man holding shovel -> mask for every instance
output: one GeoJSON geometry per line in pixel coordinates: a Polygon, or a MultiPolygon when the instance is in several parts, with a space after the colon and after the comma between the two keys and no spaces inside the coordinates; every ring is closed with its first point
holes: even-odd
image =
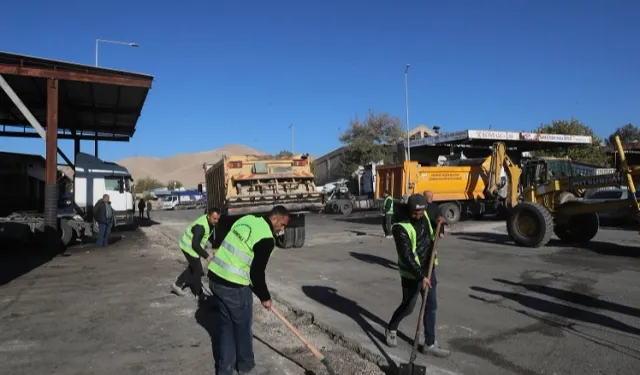
{"type": "Polygon", "coordinates": [[[265,308],[271,310],[272,305],[271,298],[265,279],[265,269],[275,245],[274,235],[284,230],[289,222],[289,213],[284,206],[275,206],[266,217],[247,215],[237,220],[232,226],[208,265],[214,312],[214,331],[213,344],[217,375],[232,375],[237,370],[240,375],[256,373],[253,347],[252,324],[253,313],[252,292],[256,294],[265,308]]]}
{"type": "MultiPolygon", "coordinates": [[[[398,266],[401,278],[402,294],[402,300],[392,317],[385,332],[387,346],[397,347],[397,329],[401,321],[413,312],[419,291],[423,297],[426,289],[430,288],[427,298],[426,312],[424,316],[425,340],[424,344],[420,346],[420,351],[424,354],[430,354],[440,357],[447,357],[451,352],[439,347],[435,339],[435,322],[437,305],[436,294],[437,279],[434,271],[431,276],[431,280],[427,279],[429,263],[436,234],[431,222],[436,220],[441,223],[445,222],[443,217],[430,218],[425,212],[427,205],[427,201],[423,195],[415,194],[409,197],[404,214],[392,228],[392,233],[396,246],[398,257],[398,266]]],[[[436,256],[434,265],[438,264],[436,256]]]]}

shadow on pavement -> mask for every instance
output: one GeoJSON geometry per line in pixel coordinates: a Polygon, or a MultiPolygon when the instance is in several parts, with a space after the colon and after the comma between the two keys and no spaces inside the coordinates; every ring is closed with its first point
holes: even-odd
{"type": "Polygon", "coordinates": [[[397,263],[385,258],[378,256],[370,254],[355,252],[350,252],[350,255],[354,258],[363,262],[371,264],[378,265],[394,270],[398,270],[397,263]]]}
{"type": "MultiPolygon", "coordinates": [[[[398,370],[397,364],[395,362],[381,345],[385,340],[384,334],[375,329],[368,321],[369,320],[383,327],[387,327],[387,322],[363,308],[356,302],[349,299],[338,294],[335,288],[320,286],[311,286],[307,285],[302,287],[302,291],[310,298],[328,307],[349,317],[355,321],[369,338],[371,342],[375,345],[380,353],[387,360],[387,365],[380,368],[387,374],[396,374],[398,370]]],[[[398,331],[398,337],[412,345],[414,340],[398,331]]]]}
{"type": "MultiPolygon", "coordinates": [[[[574,245],[568,244],[556,239],[551,239],[547,245],[549,247],[568,247],[587,250],[598,254],[614,256],[618,256],[636,258],[640,258],[640,246],[630,246],[617,244],[612,242],[592,241],[583,245],[574,245]]],[[[507,234],[495,233],[473,232],[463,232],[465,233],[455,234],[456,238],[475,242],[490,243],[494,243],[509,246],[520,247],[513,242],[507,234]]]]}
{"type": "Polygon", "coordinates": [[[136,217],[134,220],[135,224],[133,225],[136,227],[148,227],[161,224],[161,223],[152,219],[142,218],[136,217]]]}
{"type": "Polygon", "coordinates": [[[577,305],[604,310],[608,310],[613,312],[640,318],[640,309],[607,301],[581,293],[576,292],[543,285],[509,281],[504,279],[494,278],[494,281],[511,286],[524,288],[530,291],[545,295],[577,305]]]}
{"type": "Polygon", "coordinates": [[[380,230],[382,231],[382,223],[384,217],[380,215],[376,216],[353,217],[339,217],[334,219],[337,221],[347,222],[351,223],[369,225],[376,225],[380,226],[380,230]]]}
{"type": "MultiPolygon", "coordinates": [[[[569,319],[597,325],[622,332],[640,336],[640,329],[626,324],[605,315],[547,300],[518,293],[490,289],[482,287],[474,286],[469,289],[478,292],[493,295],[519,303],[522,306],[543,313],[569,319]]],[[[470,295],[470,298],[490,303],[483,298],[475,295],[470,295]]]]}

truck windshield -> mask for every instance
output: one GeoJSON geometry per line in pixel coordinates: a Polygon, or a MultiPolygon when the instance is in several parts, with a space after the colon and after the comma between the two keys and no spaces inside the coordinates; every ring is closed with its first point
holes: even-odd
{"type": "Polygon", "coordinates": [[[130,179],[126,178],[118,177],[105,177],[105,190],[109,191],[118,192],[118,194],[122,185],[125,192],[130,192],[130,179]]]}

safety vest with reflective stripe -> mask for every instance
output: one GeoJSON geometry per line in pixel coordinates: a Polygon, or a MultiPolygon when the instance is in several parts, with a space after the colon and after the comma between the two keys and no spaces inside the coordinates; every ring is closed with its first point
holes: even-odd
{"type": "MultiPolygon", "coordinates": [[[[417,247],[417,235],[415,229],[412,224],[407,222],[401,223],[396,223],[392,225],[401,225],[407,232],[410,240],[411,241],[412,251],[415,260],[418,265],[421,265],[419,258],[416,251],[417,247]]],[[[408,268],[402,261],[399,256],[397,261],[400,275],[403,277],[411,279],[415,279],[415,278],[408,268]]],[[[430,220],[427,215],[425,215],[429,230],[432,241],[435,239],[435,235],[433,229],[430,224],[430,220]]],[[[438,265],[437,252],[434,262],[435,265],[438,265]]]]}
{"type": "Polygon", "coordinates": [[[201,247],[204,249],[209,238],[213,232],[210,229],[209,223],[206,215],[203,215],[191,223],[184,233],[181,240],[180,244],[180,248],[185,252],[195,258],[200,258],[200,256],[192,247],[192,240],[193,238],[192,229],[195,225],[199,225],[203,226],[204,230],[204,235],[201,241],[201,247]]]}
{"type": "Polygon", "coordinates": [[[383,211],[385,206],[386,207],[388,199],[389,200],[391,200],[391,205],[389,209],[384,213],[389,214],[393,214],[394,212],[394,202],[392,197],[390,196],[389,196],[384,200],[383,205],[383,211]]]}
{"type": "Polygon", "coordinates": [[[246,215],[235,222],[221,244],[208,266],[209,270],[225,280],[242,285],[250,285],[251,281],[250,276],[250,270],[254,255],[253,250],[254,245],[265,238],[274,238],[271,228],[263,218],[252,215],[246,215]]]}

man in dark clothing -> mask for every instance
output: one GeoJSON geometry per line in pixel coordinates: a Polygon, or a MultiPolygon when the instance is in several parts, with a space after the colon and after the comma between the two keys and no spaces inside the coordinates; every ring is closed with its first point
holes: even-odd
{"type": "Polygon", "coordinates": [[[391,232],[392,220],[394,212],[394,201],[388,192],[384,192],[383,211],[383,219],[382,223],[384,234],[386,238],[392,238],[391,232]]]}
{"type": "Polygon", "coordinates": [[[216,226],[220,218],[221,211],[216,208],[211,208],[207,214],[201,216],[189,225],[182,238],[180,243],[180,247],[188,263],[188,267],[179,275],[177,279],[171,286],[171,290],[176,294],[180,296],[185,296],[183,289],[187,286],[189,286],[194,296],[198,298],[202,297],[202,277],[204,274],[200,258],[210,261],[211,257],[204,248],[209,240],[215,248],[216,232],[216,226]]]}
{"type": "Polygon", "coordinates": [[[258,297],[265,308],[270,310],[272,305],[271,298],[266,282],[265,271],[270,256],[275,246],[275,235],[283,231],[289,221],[289,213],[285,207],[276,205],[266,217],[247,215],[237,220],[231,227],[208,266],[215,315],[213,344],[217,375],[233,375],[236,371],[240,374],[253,374],[256,366],[253,349],[252,322],[253,317],[252,302],[252,292],[258,297]]]}
{"type": "MultiPolygon", "coordinates": [[[[437,308],[436,291],[437,280],[433,271],[431,280],[427,279],[429,263],[433,249],[435,234],[430,218],[424,214],[428,204],[423,195],[415,194],[409,197],[405,210],[404,217],[398,217],[398,221],[392,226],[392,232],[398,256],[398,266],[401,278],[402,294],[402,300],[392,317],[385,332],[387,346],[397,347],[397,329],[401,321],[412,313],[415,307],[419,290],[424,299],[425,288],[430,288],[427,298],[427,309],[424,316],[425,341],[420,347],[420,351],[425,354],[430,354],[441,357],[449,356],[449,351],[440,348],[435,340],[435,312],[437,308]]],[[[444,222],[443,218],[437,216],[435,222],[444,222]]]]}
{"type": "Polygon", "coordinates": [[[93,215],[94,219],[98,224],[98,235],[97,244],[99,247],[108,246],[108,240],[112,229],[115,224],[115,216],[111,204],[109,194],[104,194],[102,199],[98,200],[93,210],[93,215]]]}
{"type": "Polygon", "coordinates": [[[146,205],[146,204],[144,199],[140,199],[138,203],[139,215],[140,218],[143,218],[144,216],[144,212],[146,205]]]}

